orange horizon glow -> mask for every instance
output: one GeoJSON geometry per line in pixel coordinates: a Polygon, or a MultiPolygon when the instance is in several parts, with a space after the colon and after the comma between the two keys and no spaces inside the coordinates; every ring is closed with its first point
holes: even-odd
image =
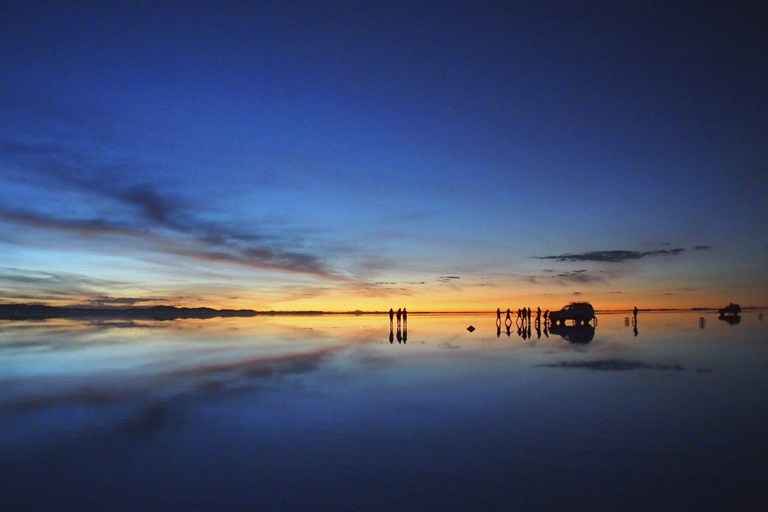
{"type": "Polygon", "coordinates": [[[529,307],[534,311],[538,308],[554,311],[571,302],[589,302],[599,311],[627,311],[636,307],[642,310],[665,309],[719,308],[731,302],[739,303],[743,307],[764,307],[758,297],[744,294],[740,297],[735,294],[728,296],[721,293],[696,294],[687,296],[659,296],[651,294],[619,294],[600,292],[575,294],[571,293],[532,293],[516,292],[472,295],[460,290],[445,291],[424,291],[427,293],[392,295],[385,297],[373,297],[357,296],[347,291],[329,291],[321,296],[297,299],[271,300],[263,298],[257,294],[240,296],[236,299],[214,295],[201,294],[193,300],[165,300],[144,295],[148,299],[132,304],[107,303],[99,304],[91,297],[36,301],[15,301],[2,298],[4,303],[31,303],[62,307],[113,307],[117,308],[146,307],[161,305],[192,308],[205,307],[216,309],[245,309],[260,312],[306,312],[343,313],[359,311],[366,313],[386,312],[390,309],[407,308],[410,313],[432,313],[436,312],[457,313],[467,312],[478,313],[486,312],[495,313],[497,307],[505,312],[508,307],[515,312],[518,308],[529,307]]]}

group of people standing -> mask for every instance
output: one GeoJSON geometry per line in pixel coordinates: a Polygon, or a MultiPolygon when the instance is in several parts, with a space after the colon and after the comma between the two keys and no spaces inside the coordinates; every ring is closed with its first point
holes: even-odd
{"type": "Polygon", "coordinates": [[[390,327],[389,340],[392,344],[394,340],[393,322],[395,315],[397,319],[397,336],[398,343],[407,343],[408,332],[407,331],[407,308],[398,309],[396,313],[391,307],[389,311],[390,327]]]}
{"type": "Polygon", "coordinates": [[[394,317],[396,316],[398,326],[401,325],[401,322],[407,324],[407,308],[399,308],[396,313],[391,307],[389,313],[390,325],[392,325],[394,317]]]}
{"type": "MultiPolygon", "coordinates": [[[[517,310],[517,319],[526,322],[531,322],[532,310],[529,308],[521,308],[517,310]]],[[[504,319],[505,324],[511,324],[512,320],[511,316],[513,312],[507,307],[505,321],[504,319]]],[[[539,306],[536,311],[536,321],[540,321],[542,316],[542,311],[539,306]]],[[[499,307],[497,309],[497,324],[501,324],[501,317],[502,313],[499,307]]],[[[546,321],[549,315],[549,310],[546,310],[543,315],[544,320],[546,321]]]]}

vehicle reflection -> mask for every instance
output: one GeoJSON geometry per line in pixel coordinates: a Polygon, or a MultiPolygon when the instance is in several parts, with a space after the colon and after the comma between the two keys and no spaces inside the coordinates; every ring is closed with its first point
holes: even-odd
{"type": "Polygon", "coordinates": [[[723,321],[731,325],[735,325],[739,324],[741,320],[741,316],[738,314],[725,314],[721,313],[718,317],[718,319],[723,321]]]}
{"type": "Polygon", "coordinates": [[[570,343],[585,344],[589,343],[594,339],[595,329],[592,325],[586,324],[580,324],[578,325],[551,325],[548,331],[552,334],[559,335],[564,339],[570,343]]]}

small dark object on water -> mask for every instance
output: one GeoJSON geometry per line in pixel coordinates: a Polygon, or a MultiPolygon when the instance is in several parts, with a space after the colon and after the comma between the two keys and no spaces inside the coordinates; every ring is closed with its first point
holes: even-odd
{"type": "Polygon", "coordinates": [[[471,325],[466,329],[470,332],[473,332],[475,329],[475,327],[471,325]]]}

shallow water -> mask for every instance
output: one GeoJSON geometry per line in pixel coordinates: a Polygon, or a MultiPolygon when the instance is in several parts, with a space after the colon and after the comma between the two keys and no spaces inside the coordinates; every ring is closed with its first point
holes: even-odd
{"type": "Polygon", "coordinates": [[[406,341],[400,343],[386,316],[263,317],[156,322],[152,321],[88,321],[0,322],[0,508],[6,510],[768,510],[768,323],[756,312],[746,312],[738,325],[730,325],[710,313],[640,313],[635,336],[631,319],[622,314],[602,315],[590,342],[575,343],[551,332],[497,330],[494,315],[410,315],[406,341]]]}

